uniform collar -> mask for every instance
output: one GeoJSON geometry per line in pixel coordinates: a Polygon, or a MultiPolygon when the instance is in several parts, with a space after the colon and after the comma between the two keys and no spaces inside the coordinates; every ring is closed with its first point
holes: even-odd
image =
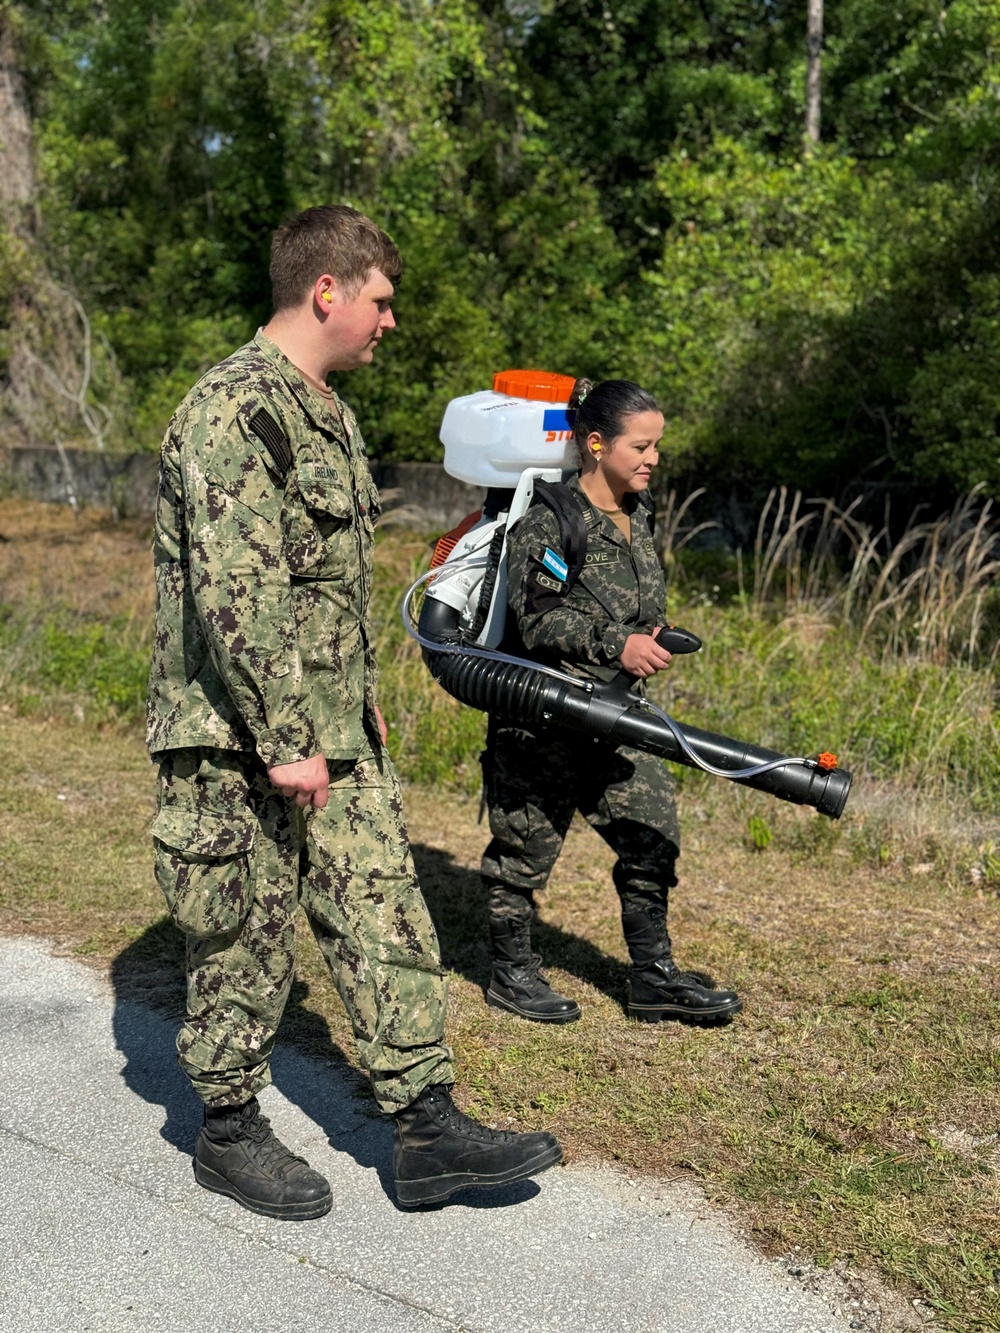
{"type": "Polygon", "coordinates": [[[590,500],[584,491],[580,483],[580,472],[575,472],[569,478],[566,484],[573,493],[579,503],[588,527],[598,526],[603,516],[590,500]]]}
{"type": "MultiPolygon", "coordinates": [[[[566,484],[575,495],[581,507],[588,529],[600,529],[605,535],[610,537],[624,548],[630,549],[622,531],[591,501],[580,484],[580,472],[575,472],[569,479],[566,484]]],[[[634,513],[638,502],[636,496],[629,494],[624,497],[623,508],[625,513],[631,517],[634,513]]]]}
{"type": "Polygon", "coordinates": [[[278,347],[266,336],[261,328],[257,332],[253,341],[259,352],[270,362],[285,381],[303,409],[316,427],[341,438],[350,436],[343,406],[335,393],[332,400],[327,400],[278,347]]]}

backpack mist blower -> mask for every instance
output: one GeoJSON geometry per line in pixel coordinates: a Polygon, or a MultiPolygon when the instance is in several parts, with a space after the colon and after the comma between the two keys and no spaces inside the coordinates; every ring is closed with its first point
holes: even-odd
{"type": "MultiPolygon", "coordinates": [[[[624,744],[814,809],[836,820],[844,811],[853,775],[837,767],[834,754],[792,757],[679,723],[646,698],[630,691],[635,679],[623,672],[608,684],[581,679],[554,668],[500,651],[507,608],[506,534],[533,503],[543,502],[556,513],[570,588],[584,565],[586,534],[579,505],[563,483],[576,471],[572,415],[567,406],[574,381],[570,377],[533,371],[508,371],[495,375],[493,389],[454,399],[447,406],[440,433],[445,449],[444,469],[456,479],[487,489],[483,507],[438,541],[430,570],[412,585],[403,599],[402,616],[407,631],[421,645],[425,662],[438,683],[459,701],[493,715],[500,722],[533,730],[554,724],[615,744],[624,744]],[[412,613],[414,596],[423,585],[425,594],[416,625],[412,613]]],[[[690,632],[668,625],[657,636],[662,647],[675,654],[699,651],[702,642],[690,632]]]]}

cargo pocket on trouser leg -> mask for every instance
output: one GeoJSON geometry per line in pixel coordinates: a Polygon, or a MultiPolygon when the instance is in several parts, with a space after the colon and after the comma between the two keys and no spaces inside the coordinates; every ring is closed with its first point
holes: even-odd
{"type": "Polygon", "coordinates": [[[428,1083],[451,1081],[450,1051],[443,1044],[446,990],[436,933],[417,880],[403,824],[399,789],[388,757],[358,763],[343,779],[333,776],[328,807],[309,816],[308,865],[303,880],[301,901],[351,1020],[362,1066],[371,1074],[374,1093],[385,1110],[408,1104],[428,1083]]]}
{"type": "Polygon", "coordinates": [[[208,812],[169,807],[161,811],[152,824],[156,877],[174,924],[191,940],[237,935],[252,903],[253,887],[249,854],[254,841],[255,825],[250,819],[240,821],[208,812]]]}
{"type": "Polygon", "coordinates": [[[250,808],[247,778],[235,756],[211,756],[198,763],[196,754],[191,762],[175,760],[167,781],[171,804],[163,804],[153,824],[155,873],[171,918],[186,937],[187,1020],[178,1034],[177,1047],[181,1065],[202,1100],[219,1106],[243,1103],[269,1083],[268,1060],[291,979],[291,944],[283,937],[290,934],[294,900],[285,914],[269,905],[286,897],[279,881],[265,895],[269,906],[258,904],[263,870],[257,847],[258,820],[250,808]]]}

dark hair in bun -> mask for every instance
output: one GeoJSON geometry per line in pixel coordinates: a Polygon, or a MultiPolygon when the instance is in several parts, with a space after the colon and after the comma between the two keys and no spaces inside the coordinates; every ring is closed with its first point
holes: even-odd
{"type": "Polygon", "coordinates": [[[598,432],[609,447],[625,430],[625,419],[632,414],[661,410],[654,396],[633,382],[625,380],[611,380],[595,383],[585,378],[578,378],[574,384],[568,407],[575,412],[574,439],[582,459],[588,435],[598,432]]]}

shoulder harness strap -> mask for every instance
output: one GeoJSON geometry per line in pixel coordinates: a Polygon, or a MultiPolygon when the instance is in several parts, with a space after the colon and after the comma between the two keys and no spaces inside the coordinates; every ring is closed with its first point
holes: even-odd
{"type": "Polygon", "coordinates": [[[288,437],[279,424],[264,408],[260,408],[249,420],[249,429],[261,441],[271,459],[275,471],[284,483],[292,466],[292,454],[288,437]]]}
{"type": "Polygon", "coordinates": [[[638,506],[646,510],[649,525],[649,529],[651,534],[655,531],[656,511],[656,505],[648,487],[637,493],[638,506]]]}
{"type": "Polygon", "coordinates": [[[569,486],[561,482],[549,482],[539,479],[534,485],[534,500],[545,505],[555,514],[559,526],[561,553],[569,568],[562,593],[566,595],[577,581],[584,567],[587,549],[587,528],[580,505],[569,486]]]}
{"type": "Polygon", "coordinates": [[[506,534],[506,524],[501,524],[496,529],[491,540],[486,567],[481,585],[480,594],[475,615],[467,637],[474,642],[481,633],[485,625],[494,597],[499,571],[501,554],[506,534]]]}

